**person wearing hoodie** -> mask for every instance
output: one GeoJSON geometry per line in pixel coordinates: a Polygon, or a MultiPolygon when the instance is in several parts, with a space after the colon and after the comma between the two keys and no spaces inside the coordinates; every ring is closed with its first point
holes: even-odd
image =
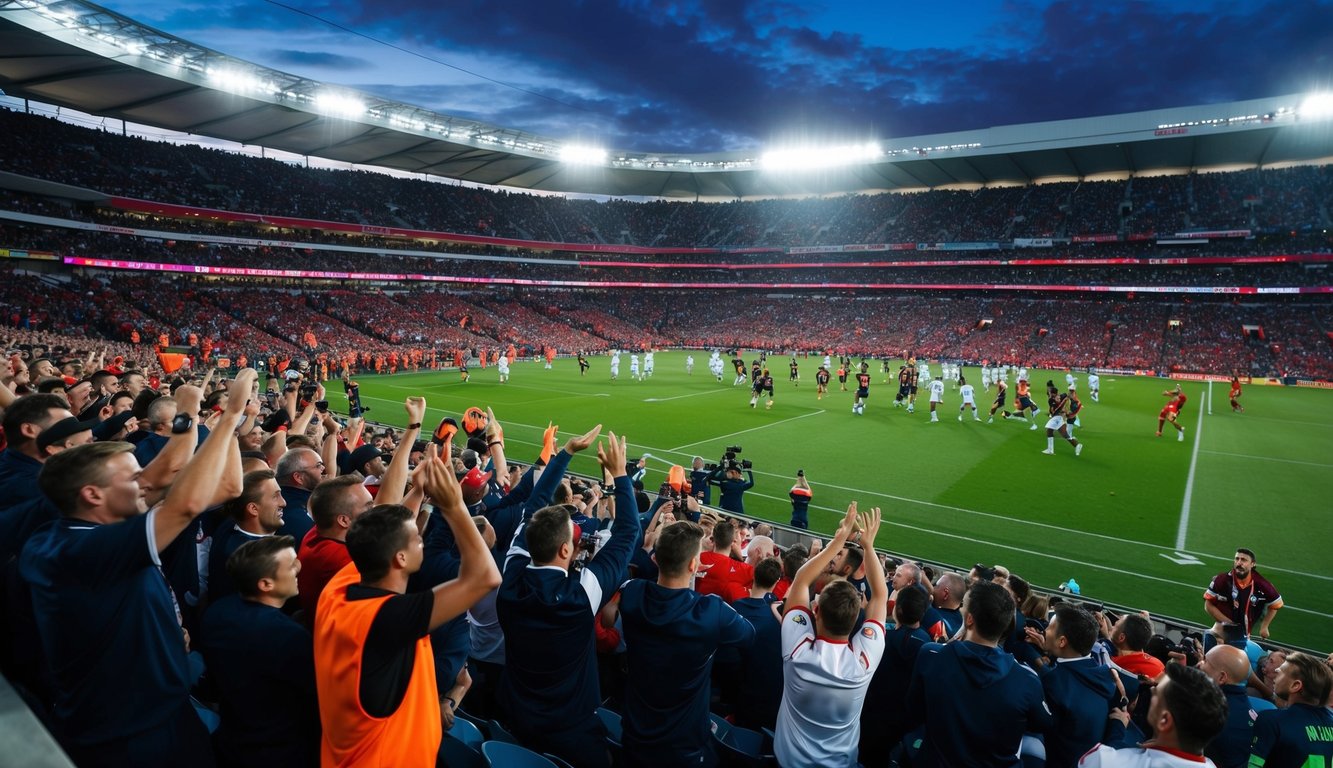
{"type": "Polygon", "coordinates": [[[700,564],[704,530],[699,524],[679,520],[660,529],[654,555],[659,572],[656,582],[633,578],[620,587],[623,634],[627,648],[628,680],[622,730],[622,764],[625,768],[674,767],[710,768],[717,762],[709,720],[710,678],[714,656],[721,646],[736,646],[747,650],[754,642],[755,628],[717,595],[701,595],[692,589],[700,564]]]}
{"type": "Polygon", "coordinates": [[[921,649],[908,693],[909,729],[925,723],[925,739],[914,765],[924,768],[947,765],[955,768],[1020,766],[1020,747],[1024,733],[1048,732],[1053,719],[1046,705],[1041,684],[1034,672],[997,647],[1012,623],[1015,610],[1014,600],[1005,588],[992,582],[977,582],[968,589],[962,607],[964,626],[962,639],[943,645],[931,643],[921,649]]]}
{"type": "Polygon", "coordinates": [[[617,515],[608,542],[579,570],[570,570],[580,547],[568,509],[560,505],[546,506],[573,456],[593,445],[602,429],[600,424],[584,435],[570,438],[563,449],[551,458],[525,507],[525,520],[515,535],[504,563],[503,580],[496,598],[496,613],[505,638],[505,664],[498,699],[507,714],[507,722],[523,744],[581,766],[610,766],[605,727],[595,713],[601,701],[594,637],[594,619],[615,594],[615,586],[624,578],[632,550],[637,546],[641,530],[634,509],[631,484],[625,469],[625,440],[610,432],[607,444],[597,446],[598,459],[614,480],[617,515]]]}
{"type": "Polygon", "coordinates": [[[1041,681],[1053,719],[1052,728],[1045,734],[1046,762],[1047,768],[1073,768],[1083,754],[1099,743],[1117,744],[1123,739],[1127,717],[1114,671],[1099,664],[1090,654],[1099,629],[1094,618],[1087,610],[1062,602],[1055,607],[1054,616],[1043,633],[1033,628],[1026,629],[1029,641],[1047,654],[1039,660],[1041,681]],[[1053,657],[1053,663],[1047,664],[1046,657],[1053,657]]]}

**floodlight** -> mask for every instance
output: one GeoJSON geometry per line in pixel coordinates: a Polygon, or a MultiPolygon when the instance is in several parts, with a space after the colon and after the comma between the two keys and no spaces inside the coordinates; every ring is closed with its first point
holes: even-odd
{"type": "Polygon", "coordinates": [[[566,145],[561,147],[559,157],[562,162],[576,164],[605,164],[608,156],[606,150],[601,148],[581,145],[566,145]]]}
{"type": "Polygon", "coordinates": [[[355,117],[364,114],[367,106],[358,98],[331,92],[322,92],[315,99],[316,108],[328,115],[343,117],[355,117]]]}
{"type": "Polygon", "coordinates": [[[810,146],[775,149],[764,152],[760,161],[764,168],[770,170],[808,170],[873,162],[883,156],[883,150],[874,142],[862,144],[821,147],[810,146]]]}
{"type": "Polygon", "coordinates": [[[1312,93],[1303,100],[1299,111],[1301,118],[1324,118],[1333,117],[1333,93],[1312,93]]]}

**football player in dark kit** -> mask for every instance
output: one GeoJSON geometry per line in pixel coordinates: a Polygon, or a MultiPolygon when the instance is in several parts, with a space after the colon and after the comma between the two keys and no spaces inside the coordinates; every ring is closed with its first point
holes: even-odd
{"type": "Polygon", "coordinates": [[[745,381],[747,376],[744,362],[737,351],[732,360],[733,367],[736,373],[736,378],[732,386],[737,385],[745,381]]]}
{"type": "Polygon", "coordinates": [[[790,372],[789,377],[789,381],[793,383],[795,387],[799,385],[799,372],[797,360],[794,356],[790,361],[789,366],[790,372]]]}
{"type": "Polygon", "coordinates": [[[774,381],[768,369],[764,369],[753,378],[752,393],[750,405],[754,409],[760,396],[767,393],[766,409],[771,409],[774,401],[774,381]]]}
{"type": "Polygon", "coordinates": [[[827,388],[831,377],[829,372],[826,367],[821,366],[816,373],[817,400],[822,400],[823,396],[827,393],[827,388]]]}
{"type": "Polygon", "coordinates": [[[871,378],[870,374],[866,370],[856,375],[857,382],[856,399],[853,408],[853,413],[859,415],[864,415],[865,402],[868,397],[868,390],[871,378]]]}
{"type": "Polygon", "coordinates": [[[584,354],[581,352],[577,355],[577,360],[581,376],[586,375],[586,371],[589,369],[590,365],[584,354]]]}

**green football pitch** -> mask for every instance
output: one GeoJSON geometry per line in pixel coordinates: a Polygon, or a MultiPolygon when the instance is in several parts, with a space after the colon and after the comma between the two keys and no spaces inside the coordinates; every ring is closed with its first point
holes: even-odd
{"type": "MultiPolygon", "coordinates": [[[[467,384],[453,371],[360,377],[362,399],[376,422],[404,425],[403,397],[422,394],[430,408],[427,427],[470,406],[491,407],[505,428],[510,457],[523,463],[535,457],[548,420],[560,426],[561,440],[598,424],[628,437],[631,457],[650,453],[645,487],[658,487],[672,463],[687,465],[695,454],[715,462],[727,446],[739,445],[754,467],[756,486],[746,494],[746,515],[786,523],[789,519],[788,493],[798,469],[804,469],[815,492],[809,516],[812,531],[828,535],[849,501],[883,508],[886,521],[876,545],[887,550],[966,568],[976,562],[1002,564],[1040,587],[1051,588],[1073,577],[1085,596],[1203,623],[1202,593],[1212,576],[1229,568],[1235,546],[1255,549],[1260,569],[1282,592],[1286,606],[1273,621],[1272,641],[1325,650],[1333,633],[1333,391],[1253,385],[1244,388],[1245,414],[1231,413],[1224,384],[1185,382],[1184,442],[1168,427],[1160,439],[1154,435],[1167,381],[1103,375],[1100,403],[1090,401],[1084,373],[1076,374],[1085,409],[1076,435],[1086,446],[1080,457],[1057,436],[1056,455],[1043,455],[1046,435],[1023,422],[984,419],[994,393],[981,391],[978,369],[963,371],[977,388],[983,422],[957,421],[960,397],[949,385],[939,423],[930,423],[924,381],[914,415],[891,406],[897,384],[886,384],[876,361],[865,415],[851,413],[852,393],[840,391],[835,377],[825,398],[817,401],[813,378],[820,359],[802,357],[800,385],[789,384],[787,358],[772,357],[777,401],[771,410],[749,407],[749,386],[733,386],[729,364],[721,384],[706,369],[707,353],[695,353],[694,375],[685,374],[685,352],[660,352],[651,380],[630,380],[628,355],[622,357],[619,381],[610,381],[608,357],[593,357],[588,375],[581,377],[574,359],[559,359],[550,371],[539,362],[515,363],[509,383],[500,385],[495,368],[474,368],[467,384]]],[[[1033,371],[1034,395],[1049,377],[1064,387],[1064,372],[1033,371]]],[[[580,455],[573,471],[595,474],[595,461],[580,455]]],[[[335,410],[342,406],[336,381],[330,387],[335,410]]]]}

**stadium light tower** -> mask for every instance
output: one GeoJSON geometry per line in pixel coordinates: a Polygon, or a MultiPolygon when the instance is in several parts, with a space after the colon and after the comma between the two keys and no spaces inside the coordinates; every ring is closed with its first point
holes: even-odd
{"type": "Polygon", "coordinates": [[[877,142],[823,147],[813,146],[800,146],[780,148],[765,151],[761,158],[761,165],[765,170],[776,171],[803,171],[875,162],[883,157],[884,152],[877,142]]]}
{"type": "Polygon", "coordinates": [[[559,158],[563,163],[593,165],[605,165],[608,159],[608,153],[604,148],[582,145],[565,145],[559,149],[559,158]]]}
{"type": "Polygon", "coordinates": [[[1323,119],[1333,117],[1333,93],[1324,92],[1311,94],[1305,97],[1299,109],[1299,114],[1303,118],[1323,119]]]}

